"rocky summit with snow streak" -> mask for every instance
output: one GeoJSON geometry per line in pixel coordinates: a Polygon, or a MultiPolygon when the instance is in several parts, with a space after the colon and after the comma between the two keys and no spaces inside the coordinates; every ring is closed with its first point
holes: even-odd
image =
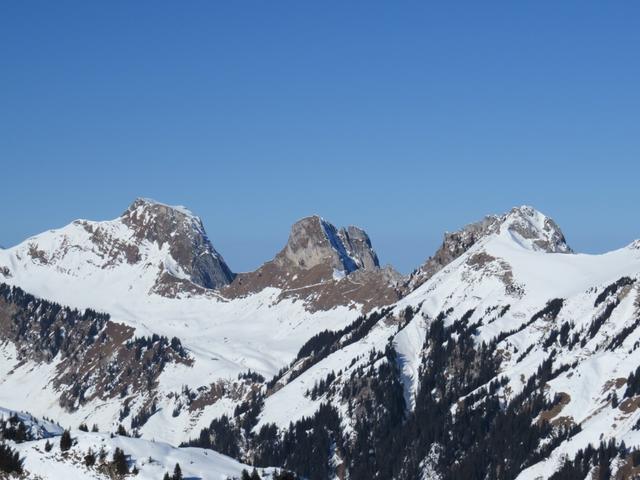
{"type": "Polygon", "coordinates": [[[354,226],[339,229],[319,216],[312,216],[301,219],[292,226],[287,243],[274,259],[267,262],[254,272],[239,274],[228,288],[222,290],[222,294],[232,298],[254,294],[267,288],[276,288],[280,290],[280,298],[300,299],[308,310],[327,310],[340,306],[349,306],[365,311],[397,301],[401,295],[399,287],[404,278],[390,266],[381,269],[377,255],[366,232],[354,226]]]}
{"type": "Polygon", "coordinates": [[[446,234],[442,246],[407,278],[380,263],[367,234],[357,227],[337,228],[317,215],[296,221],[282,250],[254,272],[234,274],[211,243],[200,220],[186,209],[140,199],[115,220],[98,222],[78,220],[60,229],[46,232],[0,252],[0,405],[1,469],[32,478],[117,478],[136,471],[140,478],[159,478],[179,467],[184,478],[221,479],[248,476],[252,478],[363,479],[631,479],[640,476],[640,251],[638,241],[607,254],[589,255],[572,252],[556,222],[529,206],[518,207],[446,234]]]}

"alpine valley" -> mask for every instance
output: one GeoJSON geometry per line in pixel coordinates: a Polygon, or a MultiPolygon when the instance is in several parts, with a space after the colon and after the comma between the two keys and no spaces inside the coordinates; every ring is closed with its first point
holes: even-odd
{"type": "Polygon", "coordinates": [[[296,221],[282,250],[254,272],[235,273],[213,245],[200,219],[185,209],[139,198],[116,220],[80,221],[35,236],[0,253],[0,476],[39,479],[266,479],[353,480],[640,479],[640,373],[640,240],[613,252],[592,256],[573,252],[556,222],[530,207],[522,206],[445,234],[442,246],[408,277],[381,263],[366,232],[354,226],[338,228],[317,215],[296,221]]]}

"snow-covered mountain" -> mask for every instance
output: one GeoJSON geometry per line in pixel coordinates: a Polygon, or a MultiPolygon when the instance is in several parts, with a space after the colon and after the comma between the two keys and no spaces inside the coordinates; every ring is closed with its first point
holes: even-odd
{"type": "MultiPolygon", "coordinates": [[[[380,456],[393,447],[383,440],[369,440],[377,424],[391,423],[381,437],[405,442],[401,461],[385,469],[375,462],[362,471],[352,450],[342,464],[352,462],[350,472],[382,472],[400,479],[423,473],[425,478],[548,478],[580,450],[614,438],[628,447],[640,445],[639,390],[630,389],[628,377],[640,364],[640,294],[637,279],[640,274],[640,251],[636,244],[602,255],[571,254],[558,227],[548,218],[528,207],[520,207],[503,216],[490,217],[445,238],[445,244],[434,257],[440,263],[436,271],[418,270],[412,280],[422,273],[428,277],[353,342],[350,334],[329,339],[333,346],[319,342],[305,361],[310,366],[290,380],[284,374],[281,389],[266,398],[254,432],[272,423],[285,431],[290,422],[314,415],[325,401],[334,405],[344,422],[344,430],[355,445],[361,441],[380,456]],[[456,438],[440,439],[437,433],[421,434],[428,422],[442,422],[437,428],[455,430],[455,424],[471,428],[474,421],[499,422],[499,416],[485,412],[492,401],[516,418],[525,404],[527,424],[538,425],[543,419],[549,422],[549,430],[509,432],[514,442],[538,436],[517,458],[492,461],[488,455],[508,455],[508,449],[491,452],[491,444],[501,439],[487,427],[465,445],[456,438]],[[397,384],[386,378],[385,388],[401,388],[404,400],[379,398],[369,392],[389,361],[397,367],[397,384]],[[395,401],[407,407],[409,414],[392,416],[395,401]],[[370,404],[359,414],[357,404],[370,404]],[[395,424],[402,425],[400,432],[392,432],[395,424]],[[442,408],[441,417],[432,412],[442,408]],[[404,438],[410,430],[415,437],[404,438]]],[[[613,469],[629,464],[624,454],[613,469]]],[[[386,455],[385,462],[398,461],[386,455]]]]}
{"type": "Polygon", "coordinates": [[[530,206],[515,207],[508,213],[501,215],[491,215],[486,217],[478,222],[468,225],[458,231],[445,234],[442,246],[426,262],[413,272],[410,278],[410,288],[414,289],[426,281],[445,266],[457,258],[469,249],[478,241],[493,233],[503,230],[510,232],[514,239],[534,250],[552,253],[572,253],[571,248],[567,245],[563,233],[553,220],[547,217],[530,206]]]}
{"type": "Polygon", "coordinates": [[[123,291],[146,295],[153,293],[168,297],[205,288],[218,288],[232,282],[233,274],[223,259],[210,243],[200,219],[183,207],[172,207],[147,199],[138,199],[117,219],[99,222],[78,220],[60,229],[46,232],[28,239],[19,245],[2,251],[0,275],[8,281],[12,279],[27,286],[29,281],[57,284],[50,287],[53,293],[60,289],[78,290],[78,297],[83,298],[82,290],[96,289],[101,295],[118,294],[123,291]]]}
{"type": "Polygon", "coordinates": [[[237,377],[250,371],[269,379],[292,360],[306,340],[324,329],[340,329],[350,324],[366,309],[398,300],[398,277],[388,269],[380,269],[367,234],[355,227],[339,230],[317,216],[296,223],[283,252],[290,252],[296,263],[283,253],[257,271],[234,276],[208,239],[201,221],[186,209],[138,199],[116,220],[97,222],[78,220],[60,229],[46,232],[0,253],[0,281],[21,291],[4,288],[0,301],[7,315],[0,315],[0,328],[5,342],[0,353],[0,405],[20,410],[26,405],[34,414],[55,416],[58,421],[75,426],[81,419],[113,428],[153,409],[152,419],[138,426],[141,435],[178,444],[191,438],[216,415],[233,412],[236,403],[251,392],[252,380],[237,377]],[[277,263],[277,274],[269,278],[262,272],[277,263]],[[251,280],[252,289],[244,288],[246,280],[251,280]],[[46,311],[47,322],[37,320],[46,311]],[[43,335],[52,341],[38,342],[43,335]]]}
{"type": "Polygon", "coordinates": [[[355,227],[338,229],[318,216],[307,217],[294,224],[284,249],[256,271],[234,275],[209,242],[200,221],[184,210],[138,200],[118,219],[108,222],[79,221],[0,252],[0,336],[0,405],[54,418],[63,425],[98,424],[101,431],[115,431],[119,423],[141,435],[139,442],[156,440],[214,450],[259,467],[282,467],[312,479],[607,478],[608,472],[621,478],[635,478],[640,456],[640,370],[640,242],[599,256],[573,253],[554,221],[530,207],[519,207],[446,234],[442,246],[407,279],[380,265],[367,233],[355,227]]]}

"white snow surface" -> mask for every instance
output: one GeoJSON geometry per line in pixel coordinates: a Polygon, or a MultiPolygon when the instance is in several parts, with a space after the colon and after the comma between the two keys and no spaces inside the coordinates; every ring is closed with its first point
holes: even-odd
{"type": "MultiPolygon", "coordinates": [[[[74,430],[71,433],[74,443],[71,449],[64,453],[60,450],[58,437],[54,437],[17,444],[10,442],[12,448],[16,449],[24,460],[23,466],[29,479],[55,480],[63,478],[67,480],[106,479],[110,478],[96,467],[87,467],[84,463],[84,457],[90,450],[97,456],[102,449],[106,454],[106,461],[110,461],[116,448],[120,448],[126,455],[129,469],[137,468],[139,472],[134,478],[142,480],[157,480],[163,478],[165,472],[173,473],[176,463],[180,465],[184,478],[195,480],[224,480],[240,478],[243,469],[251,472],[252,468],[217,452],[198,448],[177,448],[163,442],[126,437],[104,433],[97,433],[74,430]],[[45,452],[45,444],[48,440],[53,446],[49,452],[45,452]]],[[[261,468],[257,470],[263,479],[270,479],[277,469],[271,468],[261,468]]]]}

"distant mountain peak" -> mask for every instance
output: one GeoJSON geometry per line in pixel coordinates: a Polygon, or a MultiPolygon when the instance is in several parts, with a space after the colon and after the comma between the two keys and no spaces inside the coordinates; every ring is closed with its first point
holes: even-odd
{"type": "Polygon", "coordinates": [[[369,269],[379,267],[379,262],[377,256],[365,231],[357,227],[352,226],[338,230],[334,225],[317,215],[313,215],[299,220],[292,226],[286,246],[276,257],[275,262],[283,267],[292,267],[307,270],[322,265],[327,266],[333,269],[343,271],[348,274],[360,269],[369,269]]]}
{"type": "Polygon", "coordinates": [[[307,306],[311,309],[329,310],[337,306],[358,303],[370,308],[391,303],[399,298],[398,286],[405,280],[392,267],[380,268],[379,260],[365,231],[354,226],[339,229],[317,214],[299,220],[292,225],[286,245],[275,257],[255,271],[239,274],[223,293],[231,298],[248,295],[270,287],[280,288],[282,297],[305,297],[307,306]]]}
{"type": "Polygon", "coordinates": [[[234,275],[211,243],[199,218],[183,207],[174,207],[147,199],[136,199],[117,219],[105,221],[77,220],[64,227],[37,235],[8,250],[2,250],[11,257],[4,266],[0,265],[5,277],[22,270],[24,275],[34,276],[32,269],[42,268],[57,272],[70,280],[74,278],[95,281],[97,285],[105,285],[112,282],[128,284],[130,288],[144,288],[164,296],[173,296],[185,291],[192,292],[201,288],[214,289],[227,285],[232,281],[234,275]],[[112,274],[112,270],[119,270],[121,274],[112,274]]]}
{"type": "Polygon", "coordinates": [[[120,217],[122,222],[130,228],[138,240],[146,240],[159,245],[167,244],[171,255],[180,268],[194,284],[207,288],[217,288],[229,284],[234,276],[222,257],[214,248],[207,235],[201,219],[183,206],[172,206],[146,198],[137,198],[120,217]]]}
{"type": "Polygon", "coordinates": [[[507,230],[517,235],[526,242],[526,246],[534,250],[543,251],[550,253],[572,253],[572,249],[568,245],[564,236],[559,226],[549,217],[532,207],[526,206],[515,207],[508,213],[496,218],[500,224],[501,230],[507,230]]]}
{"type": "Polygon", "coordinates": [[[410,289],[415,289],[434,275],[440,270],[464,253],[481,240],[495,234],[507,234],[524,248],[551,253],[572,253],[559,226],[550,218],[531,206],[524,205],[518,207],[514,207],[507,213],[500,215],[487,215],[482,220],[467,225],[458,231],[445,233],[442,245],[429,259],[411,275],[409,282],[410,289]]]}
{"type": "Polygon", "coordinates": [[[152,230],[162,224],[165,230],[181,222],[187,223],[189,227],[204,233],[204,228],[201,219],[195,215],[189,210],[182,206],[172,206],[146,198],[137,198],[123,213],[120,217],[125,224],[135,228],[137,233],[144,235],[151,233],[152,230]]]}

